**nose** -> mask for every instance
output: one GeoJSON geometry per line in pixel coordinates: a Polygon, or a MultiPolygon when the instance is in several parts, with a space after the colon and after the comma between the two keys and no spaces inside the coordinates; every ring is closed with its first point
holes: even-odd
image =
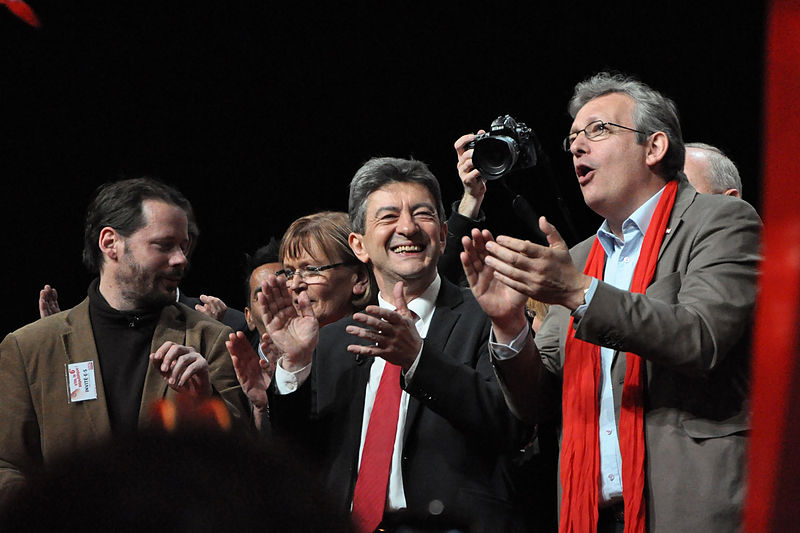
{"type": "Polygon", "coordinates": [[[587,153],[589,150],[589,142],[585,134],[585,131],[579,131],[576,137],[573,141],[570,147],[570,151],[574,157],[580,154],[587,153]]]}
{"type": "Polygon", "coordinates": [[[181,266],[185,267],[188,263],[188,259],[186,253],[178,246],[171,255],[170,260],[170,265],[174,267],[181,266]]]}
{"type": "Polygon", "coordinates": [[[418,231],[419,227],[416,222],[413,216],[409,210],[403,210],[400,214],[397,224],[397,232],[405,236],[412,235],[418,231]]]}
{"type": "Polygon", "coordinates": [[[304,280],[301,276],[298,269],[291,277],[287,277],[287,285],[288,289],[294,292],[299,293],[307,289],[307,285],[304,280]]]}

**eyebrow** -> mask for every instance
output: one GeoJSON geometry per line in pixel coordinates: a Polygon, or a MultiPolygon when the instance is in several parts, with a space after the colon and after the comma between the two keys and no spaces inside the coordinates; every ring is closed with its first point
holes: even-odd
{"type": "MultiPolygon", "coordinates": [[[[422,207],[430,209],[436,213],[437,211],[435,207],[431,203],[427,202],[421,202],[411,206],[410,209],[412,212],[422,207]]],[[[378,216],[383,212],[396,212],[401,210],[401,208],[396,206],[384,206],[377,209],[374,216],[378,216]]]]}

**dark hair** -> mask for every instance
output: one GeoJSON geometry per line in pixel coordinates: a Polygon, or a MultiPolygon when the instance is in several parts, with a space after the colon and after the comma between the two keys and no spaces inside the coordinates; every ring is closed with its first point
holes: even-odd
{"type": "Polygon", "coordinates": [[[370,159],[357,171],[350,184],[349,205],[349,211],[350,223],[354,232],[361,234],[365,233],[366,205],[368,196],[373,192],[390,183],[403,182],[419,183],[425,186],[433,197],[440,223],[445,223],[444,211],[439,183],[425,163],[411,159],[407,160],[398,158],[383,157],[370,159]]]}
{"type": "Polygon", "coordinates": [[[177,189],[149,177],[143,177],[102,184],[97,190],[94,198],[87,208],[84,226],[84,246],[82,256],[84,264],[92,273],[100,272],[103,262],[103,256],[98,246],[100,231],[106,227],[110,227],[124,237],[128,237],[146,224],[142,208],[144,200],[159,200],[181,208],[187,215],[191,251],[199,234],[191,204],[177,189]]]}
{"type": "Polygon", "coordinates": [[[668,181],[677,178],[677,173],[683,169],[685,157],[685,149],[676,105],[672,100],[633,77],[619,73],[600,72],[576,85],[569,103],[569,113],[574,118],[582,107],[591,100],[612,93],[622,93],[634,100],[633,121],[634,128],[645,132],[645,134],[636,133],[637,142],[642,145],[651,134],[660,131],[666,134],[669,142],[668,149],[660,164],[660,175],[668,181]]]}
{"type": "Polygon", "coordinates": [[[368,277],[369,282],[365,293],[355,297],[352,301],[353,306],[358,309],[374,302],[377,295],[377,287],[370,268],[359,260],[349,245],[349,237],[351,229],[347,214],[343,212],[324,211],[302,217],[294,221],[287,230],[281,242],[279,256],[282,263],[286,257],[297,257],[304,251],[313,257],[316,250],[324,252],[330,261],[337,262],[343,262],[354,266],[361,270],[368,277]]]}
{"type": "Polygon", "coordinates": [[[263,265],[269,263],[279,263],[279,255],[280,243],[275,237],[271,237],[269,243],[259,248],[251,255],[245,254],[244,286],[246,297],[246,306],[250,307],[250,279],[254,270],[263,265]]]}

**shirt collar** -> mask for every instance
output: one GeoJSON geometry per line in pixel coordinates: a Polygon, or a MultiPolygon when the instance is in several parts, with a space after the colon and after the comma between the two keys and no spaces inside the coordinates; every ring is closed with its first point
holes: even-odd
{"type": "MultiPolygon", "coordinates": [[[[659,191],[633,212],[622,224],[623,238],[637,233],[645,235],[649,226],[652,216],[665,187],[662,187],[659,191]]],[[[604,220],[597,232],[597,236],[605,250],[607,255],[611,254],[617,245],[621,246],[625,243],[615,236],[609,226],[607,220],[604,220]]]]}
{"type": "MultiPolygon", "coordinates": [[[[422,294],[407,304],[408,308],[415,313],[423,324],[429,324],[435,308],[435,303],[441,287],[441,279],[437,272],[435,279],[426,289],[422,294]]],[[[384,300],[380,292],[378,298],[380,308],[395,310],[397,307],[384,300]]]]}

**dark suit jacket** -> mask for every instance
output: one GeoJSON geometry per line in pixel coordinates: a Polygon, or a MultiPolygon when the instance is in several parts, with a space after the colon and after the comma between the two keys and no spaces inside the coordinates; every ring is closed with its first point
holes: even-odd
{"type": "MultiPolygon", "coordinates": [[[[730,532],[739,530],[745,486],[745,456],[747,437],[750,346],[759,252],[760,219],[749,203],[728,196],[699,194],[682,178],[661,248],[654,278],[644,295],[619,290],[601,281],[587,310],[576,329],[576,338],[623,352],[630,351],[645,358],[646,386],[645,395],[646,489],[648,533],[681,531],[730,532]]],[[[560,377],[570,311],[553,305],[535,340],[547,369],[560,377]]],[[[618,423],[625,368],[624,357],[615,356],[612,368],[613,390],[618,423]]],[[[594,236],[573,248],[571,256],[580,269],[584,267],[594,236]]]]}
{"type": "MultiPolygon", "coordinates": [[[[111,429],[87,299],[76,307],[37,321],[7,335],[0,346],[0,502],[6,498],[27,472],[66,453],[111,438],[111,429]],[[86,361],[94,361],[98,399],[74,403],[69,402],[65,374],[65,364],[86,361]]],[[[249,409],[236,377],[225,344],[230,329],[205,315],[177,303],[164,307],[151,344],[153,352],[167,340],[193,347],[209,361],[211,384],[222,397],[233,416],[248,420],[249,409]]],[[[176,395],[168,386],[155,367],[148,365],[141,402],[139,418],[140,427],[147,423],[149,405],[155,400],[176,395]]]]}
{"type": "MultiPolygon", "coordinates": [[[[438,519],[442,523],[471,522],[475,531],[513,531],[518,524],[511,508],[507,477],[509,452],[520,447],[523,428],[506,407],[490,364],[487,346],[490,323],[468,290],[460,289],[443,279],[435,310],[413,380],[405,390],[411,395],[407,416],[402,461],[403,478],[409,523],[438,519]],[[443,502],[445,511],[437,517],[429,517],[429,504],[435,500],[443,502]]],[[[297,392],[283,396],[272,393],[270,402],[273,424],[280,430],[302,434],[321,461],[326,483],[343,509],[349,510],[355,483],[366,386],[372,359],[358,361],[345,347],[358,341],[344,330],[353,319],[347,318],[322,328],[310,376],[297,392]]]]}

